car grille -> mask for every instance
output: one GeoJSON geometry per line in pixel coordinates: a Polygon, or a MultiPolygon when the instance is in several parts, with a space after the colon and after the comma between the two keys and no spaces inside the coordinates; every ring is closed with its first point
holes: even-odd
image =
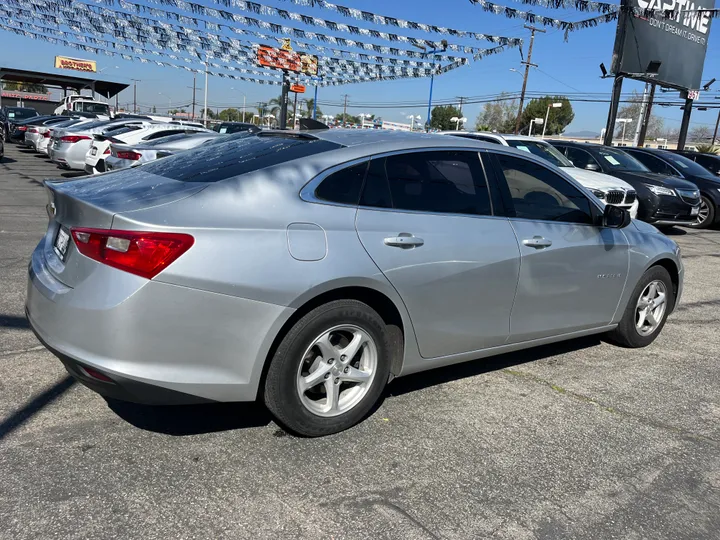
{"type": "Polygon", "coordinates": [[[698,190],[675,189],[682,200],[692,205],[697,205],[700,201],[700,195],[698,190]]]}
{"type": "Polygon", "coordinates": [[[623,191],[615,190],[611,190],[606,193],[605,197],[607,204],[613,204],[611,205],[621,204],[625,198],[625,194],[623,191]]]}
{"type": "Polygon", "coordinates": [[[636,198],[636,192],[634,191],[629,191],[626,193],[625,202],[627,204],[632,204],[635,202],[636,198]]]}

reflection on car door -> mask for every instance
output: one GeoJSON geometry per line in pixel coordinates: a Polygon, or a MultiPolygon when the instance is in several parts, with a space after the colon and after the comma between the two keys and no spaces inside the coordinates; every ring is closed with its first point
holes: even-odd
{"type": "Polygon", "coordinates": [[[430,358],[472,351],[504,344],[509,336],[509,321],[519,270],[519,246],[507,218],[493,216],[488,187],[478,153],[469,151],[428,151],[400,154],[372,159],[357,214],[356,227],[361,242],[372,259],[402,297],[412,321],[421,355],[430,358]]]}
{"type": "Polygon", "coordinates": [[[603,326],[611,321],[616,310],[626,281],[629,259],[627,240],[622,230],[595,227],[590,201],[582,192],[562,177],[543,165],[519,157],[496,153],[494,161],[510,217],[510,222],[517,236],[521,252],[521,268],[516,297],[511,316],[511,331],[510,342],[518,342],[603,326]]]}

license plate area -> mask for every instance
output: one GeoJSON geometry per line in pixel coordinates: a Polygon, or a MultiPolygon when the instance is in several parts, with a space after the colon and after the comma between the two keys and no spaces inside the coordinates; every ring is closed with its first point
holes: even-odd
{"type": "Polygon", "coordinates": [[[93,146],[91,150],[91,156],[96,156],[97,154],[97,147],[95,147],[93,146]]]}
{"type": "Polygon", "coordinates": [[[58,230],[53,246],[55,252],[62,262],[65,262],[69,245],[70,237],[70,233],[68,229],[61,226],[58,230]]]}

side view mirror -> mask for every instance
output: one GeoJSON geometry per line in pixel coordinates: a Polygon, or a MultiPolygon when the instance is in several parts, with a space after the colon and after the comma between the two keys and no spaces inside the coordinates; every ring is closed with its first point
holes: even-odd
{"type": "Polygon", "coordinates": [[[609,228],[623,228],[628,226],[631,222],[631,217],[629,212],[622,208],[612,205],[606,205],[603,214],[603,226],[609,228]]]}
{"type": "Polygon", "coordinates": [[[600,171],[600,167],[597,164],[593,163],[588,163],[585,167],[586,170],[595,171],[600,171]]]}

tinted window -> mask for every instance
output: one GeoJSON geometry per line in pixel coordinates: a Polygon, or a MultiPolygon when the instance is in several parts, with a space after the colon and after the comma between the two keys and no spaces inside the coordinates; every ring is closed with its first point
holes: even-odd
{"type": "Polygon", "coordinates": [[[336,172],[325,178],[315,191],[315,195],[320,199],[331,202],[354,205],[358,204],[363,182],[368,165],[368,161],[336,172]]]}
{"type": "Polygon", "coordinates": [[[296,159],[340,148],[342,145],[322,140],[280,135],[269,137],[250,136],[199,147],[191,153],[180,154],[143,165],[142,169],[147,172],[176,180],[190,182],[215,182],[296,159]]]}
{"type": "Polygon", "coordinates": [[[678,176],[678,173],[662,160],[647,153],[631,151],[630,154],[648,168],[651,172],[672,176],[678,176]]]}
{"type": "Polygon", "coordinates": [[[565,180],[545,167],[520,158],[504,155],[497,155],[498,159],[512,199],[516,217],[525,219],[593,224],[589,201],[585,195],[565,180]]]}
{"type": "Polygon", "coordinates": [[[436,152],[423,152],[394,155],[386,158],[385,168],[394,209],[431,212],[488,215],[492,214],[488,190],[477,152],[449,151],[436,152]]]}
{"type": "Polygon", "coordinates": [[[385,169],[385,158],[379,158],[377,159],[372,159],[368,170],[360,204],[364,206],[379,208],[392,208],[392,200],[387,180],[385,169]]]}
{"type": "Polygon", "coordinates": [[[183,129],[176,129],[174,130],[166,130],[158,131],[144,137],[142,140],[151,140],[171,135],[180,134],[186,134],[187,131],[183,129]]]}
{"type": "Polygon", "coordinates": [[[593,164],[599,166],[599,165],[596,161],[589,153],[584,150],[570,147],[567,147],[567,156],[574,166],[585,169],[589,165],[593,164]]]}
{"type": "Polygon", "coordinates": [[[539,141],[517,140],[506,140],[508,145],[522,151],[531,153],[559,167],[571,167],[572,165],[568,159],[556,149],[547,143],[539,141]]]}
{"type": "Polygon", "coordinates": [[[80,102],[75,105],[75,110],[79,110],[87,113],[109,115],[109,107],[107,104],[93,103],[84,102],[80,102]]]}
{"type": "Polygon", "coordinates": [[[704,165],[696,163],[685,156],[669,153],[662,153],[663,158],[670,162],[672,165],[682,173],[702,177],[713,177],[713,175],[706,169],[704,165]]]}
{"type": "Polygon", "coordinates": [[[7,117],[15,120],[20,119],[25,119],[33,117],[38,115],[35,109],[29,108],[7,108],[7,117]]]}
{"type": "Polygon", "coordinates": [[[720,170],[720,158],[706,155],[698,155],[694,158],[696,162],[710,171],[717,175],[720,170]]]}

